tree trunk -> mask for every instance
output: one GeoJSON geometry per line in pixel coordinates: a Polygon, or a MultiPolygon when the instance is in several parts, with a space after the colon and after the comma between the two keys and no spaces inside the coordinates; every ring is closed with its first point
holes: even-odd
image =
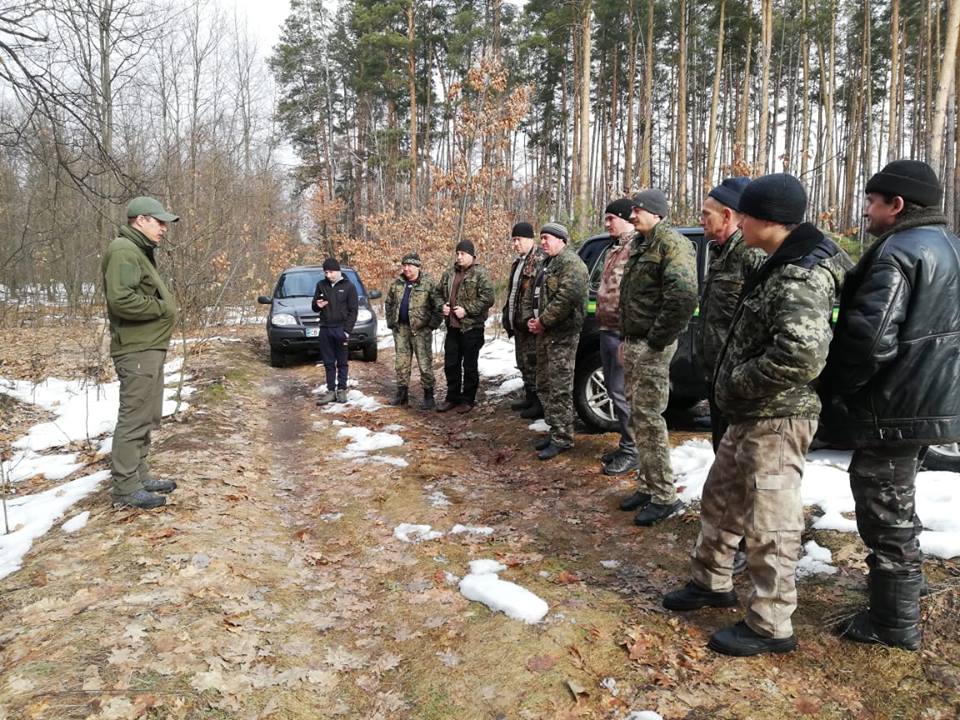
{"type": "Polygon", "coordinates": [[[899,137],[900,133],[899,120],[899,78],[901,73],[899,54],[900,45],[899,32],[899,20],[900,0],[892,0],[890,27],[891,33],[890,45],[891,49],[889,103],[888,162],[897,159],[899,155],[899,137]]]}
{"type": "Polygon", "coordinates": [[[590,193],[589,180],[589,142],[590,108],[591,30],[591,0],[585,0],[582,9],[581,52],[582,56],[581,63],[580,132],[579,198],[576,212],[577,226],[581,234],[585,233],[588,226],[588,210],[590,193]]]}
{"type": "Polygon", "coordinates": [[[653,124],[653,77],[655,71],[653,57],[654,29],[654,0],[648,0],[647,5],[648,12],[645,55],[644,82],[644,124],[642,140],[640,144],[638,156],[640,188],[649,188],[652,181],[652,146],[653,124]]]}
{"type": "MultiPolygon", "coordinates": [[[[750,94],[750,72],[752,41],[752,27],[748,32],[745,66],[743,70],[743,77],[740,101],[740,111],[736,131],[734,151],[734,166],[747,166],[747,137],[749,120],[750,94]]],[[[755,172],[749,172],[752,176],[755,172]]]]}
{"type": "Polygon", "coordinates": [[[418,173],[417,124],[417,102],[414,47],[415,41],[415,0],[410,0],[407,9],[407,43],[408,92],[410,96],[409,121],[409,136],[410,150],[409,154],[410,176],[409,188],[410,192],[410,209],[415,209],[418,205],[417,177],[418,173]]]}
{"type": "Polygon", "coordinates": [[[755,152],[755,165],[760,173],[767,172],[768,164],[769,132],[769,104],[770,64],[773,28],[773,19],[772,0],[762,0],[761,7],[760,84],[760,108],[759,127],[755,152]]]}
{"type": "Polygon", "coordinates": [[[629,55],[627,95],[625,109],[627,120],[624,157],[623,190],[627,192],[631,191],[633,187],[633,177],[632,168],[633,164],[634,118],[635,84],[637,52],[638,43],[635,22],[635,0],[630,0],[629,4],[628,27],[628,40],[627,47],[629,55]]]}
{"type": "Polygon", "coordinates": [[[679,211],[677,216],[683,216],[687,205],[687,72],[686,52],[687,40],[687,19],[686,14],[687,0],[679,0],[679,14],[680,18],[679,37],[677,95],[677,157],[676,164],[677,182],[674,206],[679,211]]]}
{"type": "Polygon", "coordinates": [[[809,77],[810,73],[809,64],[809,37],[807,27],[806,0],[803,0],[801,13],[802,21],[801,47],[802,81],[801,94],[802,98],[801,121],[801,134],[797,150],[800,155],[800,176],[805,178],[808,170],[809,158],[809,143],[811,122],[809,100],[809,77]]]}
{"type": "Polygon", "coordinates": [[[948,13],[946,29],[946,43],[940,68],[935,107],[930,132],[930,150],[929,161],[939,177],[943,177],[942,158],[944,126],[948,98],[952,88],[957,56],[958,32],[960,28],[960,0],[948,0],[948,13]]]}

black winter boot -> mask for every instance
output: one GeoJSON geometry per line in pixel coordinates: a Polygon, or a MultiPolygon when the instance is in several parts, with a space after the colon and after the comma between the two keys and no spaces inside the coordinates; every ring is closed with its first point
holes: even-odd
{"type": "Polygon", "coordinates": [[[544,409],[540,400],[536,393],[531,393],[533,401],[528,407],[520,412],[520,417],[526,419],[538,419],[544,417],[544,409]]]}
{"type": "Polygon", "coordinates": [[[897,575],[887,572],[872,570],[869,578],[870,608],[857,614],[854,618],[838,628],[840,636],[860,643],[881,644],[916,651],[921,645],[919,596],[923,580],[922,573],[918,571],[905,575],[897,575]]]}
{"type": "Polygon", "coordinates": [[[531,405],[533,401],[533,394],[529,387],[524,386],[524,392],[523,396],[510,403],[510,409],[516,411],[520,411],[525,409],[531,405]]]}
{"type": "Polygon", "coordinates": [[[424,389],[423,394],[423,401],[420,407],[423,410],[432,410],[436,408],[433,388],[424,389]]]}
{"type": "Polygon", "coordinates": [[[404,385],[398,385],[396,389],[396,393],[393,399],[389,401],[389,406],[403,406],[408,404],[408,387],[404,385]]]}

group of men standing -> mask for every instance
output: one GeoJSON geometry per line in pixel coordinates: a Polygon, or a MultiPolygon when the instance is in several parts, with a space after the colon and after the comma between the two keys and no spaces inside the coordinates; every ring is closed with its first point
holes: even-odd
{"type": "MultiPolygon", "coordinates": [[[[710,249],[695,348],[709,383],[715,459],[702,491],[700,531],[691,556],[690,582],[663,597],[666,608],[683,611],[738,605],[732,581],[738,547],[744,546],[751,588],[744,620],[711,635],[709,648],[736,656],[792,651],[797,645],[790,619],[797,605],[795,573],[804,521],[800,490],[806,453],[821,421],[823,435],[837,446],[855,449],[849,470],[858,529],[869,550],[869,607],[839,629],[843,638],[916,650],[920,647],[919,598],[923,582],[915,499],[916,474],[926,445],[960,441],[960,243],[941,211],[943,189],[933,169],[921,161],[901,160],[890,163],[867,182],[865,217],[875,240],[856,264],[814,225],[803,222],[808,202],[802,183],[789,174],[727,179],[709,192],[700,214],[710,249]]],[[[699,300],[694,245],[669,225],[667,200],[660,190],[650,189],[608,204],[603,221],[613,240],[605,254],[597,296],[603,373],[619,424],[619,446],[601,458],[607,476],[636,471],[637,490],[619,503],[641,527],[660,522],[679,510],[663,413],[669,394],[669,368],[677,343],[699,300]]],[[[112,456],[114,504],[157,508],[177,483],[151,475],[148,459],[151,431],[159,423],[163,389],[163,363],[178,310],[158,273],[154,252],[177,217],[152,198],[139,197],[127,205],[127,222],[103,255],[102,271],[120,399],[112,456]]],[[[533,418],[543,412],[551,433],[536,445],[542,461],[573,448],[573,371],[588,293],[588,270],[572,248],[567,228],[554,222],[542,226],[536,246],[531,225],[518,222],[511,234],[517,257],[509,276],[502,325],[514,339],[525,392],[514,408],[533,418]]],[[[394,333],[398,384],[393,405],[407,404],[412,356],[420,366],[424,408],[465,413],[474,406],[479,379],[478,358],[494,289],[469,240],[456,245],[457,262],[436,283],[423,271],[418,254],[408,253],[386,299],[387,323],[394,333]],[[431,336],[445,322],[446,401],[435,405],[431,336]]],[[[313,307],[337,321],[324,360],[331,399],[344,401],[347,336],[356,318],[356,292],[330,258],[313,307]]]]}

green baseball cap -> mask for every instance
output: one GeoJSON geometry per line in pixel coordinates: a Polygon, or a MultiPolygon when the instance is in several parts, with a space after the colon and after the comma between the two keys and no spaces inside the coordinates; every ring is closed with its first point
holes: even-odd
{"type": "Polygon", "coordinates": [[[159,201],[151,197],[145,196],[139,196],[131,200],[127,206],[126,212],[128,219],[142,215],[154,217],[156,219],[165,222],[178,222],[180,217],[167,211],[159,201]]]}

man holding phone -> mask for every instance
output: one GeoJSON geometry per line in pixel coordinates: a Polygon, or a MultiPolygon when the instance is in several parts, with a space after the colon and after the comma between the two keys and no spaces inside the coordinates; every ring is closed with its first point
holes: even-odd
{"type": "Polygon", "coordinates": [[[358,297],[356,289],[350,281],[343,277],[338,261],[334,258],[327,258],[323,264],[325,279],[317,283],[311,307],[319,314],[319,338],[321,355],[326,374],[327,391],[318,398],[317,405],[334,402],[346,403],[346,389],[348,373],[348,343],[350,334],[357,320],[358,308],[358,297]]]}

